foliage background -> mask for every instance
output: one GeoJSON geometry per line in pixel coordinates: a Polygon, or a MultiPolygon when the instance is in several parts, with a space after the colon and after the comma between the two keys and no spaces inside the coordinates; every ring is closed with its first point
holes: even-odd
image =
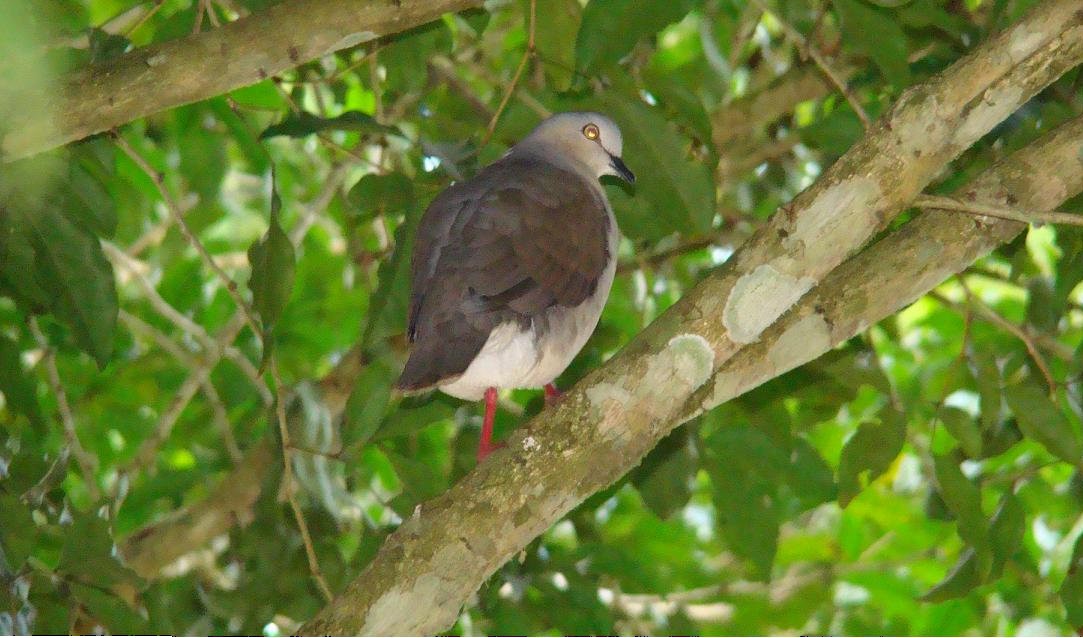
{"type": "MultiPolygon", "coordinates": [[[[402,400],[388,391],[404,356],[405,271],[412,225],[438,190],[496,158],[548,112],[592,107],[612,115],[625,131],[625,161],[641,177],[634,189],[608,184],[624,235],[621,270],[600,327],[560,383],[566,386],[607,359],[862,135],[859,116],[784,32],[791,25],[827,57],[871,116],[1022,14],[1030,1],[777,2],[769,12],[736,0],[539,0],[536,51],[487,144],[485,131],[527,47],[529,4],[501,2],[346,50],[244,89],[147,118],[52,154],[1,167],[0,184],[0,632],[286,634],[324,604],[287,496],[295,492],[323,579],[335,592],[367,562],[390,529],[472,467],[480,417],[477,407],[437,395],[402,400]],[[232,518],[213,542],[186,547],[168,566],[138,561],[154,550],[164,520],[182,526],[203,505],[232,518]],[[273,365],[260,375],[266,347],[172,219],[175,210],[258,312],[273,344],[273,365]],[[272,368],[287,388],[291,478],[284,479],[272,368]],[[253,497],[238,503],[213,500],[247,466],[253,497]],[[249,248],[270,236],[263,258],[249,248]],[[282,205],[272,216],[272,183],[282,205]]],[[[1080,517],[1083,234],[1070,227],[1036,227],[907,309],[810,365],[789,373],[677,430],[623,481],[590,499],[496,574],[464,611],[452,633],[1032,634],[1069,632],[1083,625],[1083,578],[1070,573],[1080,517]]],[[[154,42],[179,37],[265,8],[266,0],[49,0],[0,8],[6,73],[27,84],[154,42]]],[[[1083,90],[1077,68],[948,167],[932,190],[947,191],[1082,109],[1083,90]]],[[[496,428],[504,432],[542,407],[537,391],[504,395],[496,428]]],[[[0,111],[28,107],[1,92],[0,111]]]]}

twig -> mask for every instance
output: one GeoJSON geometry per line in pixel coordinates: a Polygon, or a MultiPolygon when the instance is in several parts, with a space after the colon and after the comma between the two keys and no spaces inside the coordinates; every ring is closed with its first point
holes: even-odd
{"type": "Polygon", "coordinates": [[[529,20],[527,45],[519,64],[500,102],[489,123],[485,134],[479,145],[479,149],[486,146],[494,134],[497,123],[510,98],[517,86],[523,72],[528,62],[535,52],[536,0],[530,0],[529,7],[529,20]]]}
{"type": "Polygon", "coordinates": [[[131,275],[132,279],[142,290],[145,298],[156,311],[164,318],[197,341],[209,356],[224,356],[235,363],[247,377],[260,394],[264,405],[270,405],[273,397],[252,362],[238,349],[232,345],[232,340],[226,344],[220,354],[221,343],[209,335],[204,328],[181,313],[163,298],[143,273],[139,262],[108,241],[102,241],[103,250],[112,264],[127,271],[131,275]]]}
{"type": "MultiPolygon", "coordinates": [[[[164,350],[180,361],[182,365],[192,370],[202,364],[185,349],[159,330],[136,316],[120,308],[119,318],[133,333],[138,332],[150,338],[164,350]]],[[[223,403],[211,379],[207,376],[201,383],[202,391],[211,407],[214,421],[216,426],[219,430],[228,453],[233,461],[238,462],[243,456],[237,443],[223,403]]]]}
{"type": "Polygon", "coordinates": [[[134,24],[125,31],[124,37],[130,38],[132,34],[152,17],[164,6],[165,0],[155,0],[155,5],[134,24]]]}
{"type": "Polygon", "coordinates": [[[974,215],[980,215],[1030,224],[1057,224],[1079,226],[1083,226],[1083,215],[1064,212],[1014,209],[986,203],[965,201],[950,197],[931,195],[920,195],[914,199],[914,206],[952,212],[961,212],[974,215]]]}
{"type": "Polygon", "coordinates": [[[98,487],[95,472],[99,460],[84,448],[79,440],[75,425],[74,416],[56,366],[55,350],[51,347],[38,326],[36,319],[32,317],[29,323],[30,330],[43,351],[43,359],[51,391],[55,396],[66,440],[69,448],[76,459],[84,478],[84,482],[92,501],[96,502],[102,497],[98,487]]]}
{"type": "Polygon", "coordinates": [[[186,241],[197,251],[205,265],[211,269],[224,285],[228,293],[242,313],[244,320],[255,334],[262,336],[262,332],[250,309],[239,293],[237,284],[220,268],[201,241],[196,237],[180,212],[179,208],[166,189],[161,174],[157,171],[118,133],[114,132],[114,139],[119,147],[150,177],[186,241]]]}
{"type": "Polygon", "coordinates": [[[285,409],[283,384],[277,366],[276,358],[271,356],[268,367],[273,380],[276,398],[275,407],[282,444],[283,464],[284,462],[283,488],[301,534],[305,549],[309,567],[312,576],[326,600],[331,601],[333,595],[322,574],[308,528],[294,493],[295,482],[292,464],[294,448],[290,440],[287,423],[285,409]]]}
{"type": "Polygon", "coordinates": [[[783,19],[779,13],[767,6],[763,0],[750,0],[763,11],[772,15],[779,24],[787,36],[796,46],[803,57],[811,58],[828,79],[843,95],[861,121],[866,131],[871,125],[871,121],[860,102],[846,84],[844,78],[832,66],[823,54],[806,39],[798,30],[783,19]]]}
{"type": "Polygon", "coordinates": [[[121,473],[129,473],[135,470],[144,468],[152,462],[161,444],[167,439],[180,416],[197,391],[203,384],[211,372],[221,359],[221,353],[227,343],[232,342],[245,324],[244,313],[238,310],[223,329],[218,338],[219,348],[209,353],[202,363],[190,371],[189,375],[175,393],[174,397],[166,411],[161,416],[152,433],[144,441],[131,461],[122,468],[121,473]]]}

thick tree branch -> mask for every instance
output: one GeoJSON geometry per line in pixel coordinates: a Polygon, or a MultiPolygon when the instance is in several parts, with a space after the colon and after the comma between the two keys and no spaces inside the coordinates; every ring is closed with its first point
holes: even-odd
{"type": "MultiPolygon", "coordinates": [[[[446,493],[423,505],[392,535],[367,569],[330,605],[300,631],[305,634],[431,634],[452,625],[462,605],[498,567],[584,499],[630,470],[661,438],[695,409],[727,398],[712,379],[720,367],[744,349],[763,349],[781,342],[771,363],[781,372],[793,352],[813,356],[829,347],[836,330],[817,342],[823,348],[813,354],[806,344],[787,341],[809,333],[785,333],[768,342],[765,332],[813,288],[904,208],[942,167],[1057,76],[1083,60],[1083,15],[1075,0],[1054,0],[1042,4],[1020,23],[998,35],[936,78],[906,92],[897,105],[815,185],[780,212],[732,258],[725,268],[705,280],[608,363],[570,390],[559,404],[514,433],[507,444],[446,493]]],[[[868,325],[869,316],[845,316],[854,329],[868,325]]],[[[933,261],[936,253],[917,261],[933,261]]]]}
{"type": "Polygon", "coordinates": [[[27,96],[22,103],[49,106],[45,108],[28,108],[12,114],[0,147],[0,157],[7,162],[108,130],[144,116],[225,93],[256,82],[332,52],[405,30],[435,19],[444,14],[482,5],[481,0],[400,0],[392,3],[378,0],[288,0],[219,28],[136,50],[119,57],[90,66],[58,79],[56,94],[27,96]]]}

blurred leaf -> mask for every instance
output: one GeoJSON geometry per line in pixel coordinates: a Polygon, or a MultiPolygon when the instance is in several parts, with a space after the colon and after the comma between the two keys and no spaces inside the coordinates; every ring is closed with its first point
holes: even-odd
{"type": "Polygon", "coordinates": [[[99,28],[92,27],[88,29],[89,49],[91,63],[99,63],[119,56],[128,51],[132,43],[124,36],[109,33],[99,28]]]}
{"type": "Polygon", "coordinates": [[[369,219],[377,215],[402,213],[414,204],[413,184],[411,180],[400,172],[383,175],[373,173],[363,176],[350,190],[346,199],[353,209],[351,212],[360,219],[369,219]]]}
{"type": "Polygon", "coordinates": [[[959,408],[943,406],[938,410],[938,417],[952,436],[956,439],[967,456],[971,458],[980,458],[982,454],[982,434],[977,422],[967,413],[959,408]]]}
{"type": "Polygon", "coordinates": [[[37,382],[23,367],[20,356],[20,349],[18,344],[4,335],[0,333],[0,391],[8,408],[16,413],[23,414],[36,426],[42,427],[44,423],[37,397],[37,382]]]}
{"type": "Polygon", "coordinates": [[[956,517],[958,532],[961,538],[975,549],[978,561],[978,572],[982,577],[989,572],[989,525],[982,511],[980,490],[976,485],[963,475],[956,460],[950,455],[932,455],[936,479],[940,494],[947,506],[956,517]]]}
{"type": "MultiPolygon", "coordinates": [[[[565,91],[571,86],[575,65],[575,49],[576,35],[579,30],[583,10],[579,0],[552,0],[540,4],[536,13],[536,43],[538,58],[544,69],[550,85],[557,91],[565,91]]],[[[526,0],[523,4],[528,5],[530,0],[526,0]]]]}
{"type": "Polygon", "coordinates": [[[992,429],[1000,423],[1001,403],[1001,390],[1002,382],[1000,372],[992,353],[982,349],[968,349],[967,356],[968,364],[975,381],[980,398],[981,424],[983,430],[987,431],[992,429]]]}
{"type": "Polygon", "coordinates": [[[116,558],[113,547],[114,543],[108,522],[91,513],[75,513],[72,523],[64,529],[64,543],[57,568],[58,571],[75,577],[82,583],[103,589],[111,588],[119,584],[139,588],[143,586],[143,581],[135,573],[116,558]]]}
{"type": "Polygon", "coordinates": [[[783,478],[782,472],[787,462],[785,454],[763,434],[747,427],[731,426],[717,431],[707,441],[707,454],[710,462],[704,465],[710,474],[713,488],[712,497],[716,510],[717,522],[729,548],[736,554],[751,561],[755,577],[762,580],[769,577],[777,549],[780,514],[777,498],[778,485],[783,478]]]}
{"type": "Polygon", "coordinates": [[[336,117],[326,118],[302,111],[297,113],[291,113],[280,123],[267,127],[259,136],[260,140],[278,136],[302,137],[329,130],[341,130],[356,131],[367,134],[380,135],[392,135],[405,138],[401,130],[394,126],[383,125],[378,122],[370,115],[357,111],[348,111],[336,117]]]}
{"type": "Polygon", "coordinates": [[[881,412],[882,422],[878,424],[872,423],[862,423],[842,449],[839,466],[839,505],[845,508],[862,489],[886,471],[901,451],[905,440],[905,420],[903,416],[888,407],[881,412]]]}
{"type": "Polygon", "coordinates": [[[652,36],[666,26],[681,19],[696,4],[690,0],[665,1],[661,0],[591,0],[583,10],[582,21],[575,43],[575,55],[578,69],[590,75],[616,63],[633,49],[640,39],[652,36]]]}
{"type": "Polygon", "coordinates": [[[1036,329],[1047,332],[1055,330],[1062,310],[1056,300],[1053,284],[1049,279],[1042,277],[1030,278],[1027,284],[1028,295],[1027,300],[1026,321],[1036,329]]]}
{"type": "Polygon", "coordinates": [[[40,288],[48,293],[50,309],[54,315],[72,329],[77,345],[93,357],[100,367],[104,367],[111,355],[113,347],[113,332],[118,312],[117,297],[112,267],[103,254],[98,239],[74,224],[62,213],[51,207],[24,214],[20,225],[35,250],[35,278],[40,288]]]}
{"type": "Polygon", "coordinates": [[[1026,515],[1021,502],[1011,491],[1005,493],[1001,500],[1000,504],[991,521],[989,535],[993,554],[992,558],[993,562],[990,574],[990,579],[1000,578],[1007,561],[1022,547],[1026,530],[1026,515]]]}
{"type": "Polygon", "coordinates": [[[970,547],[963,552],[956,564],[945,578],[926,593],[921,596],[921,600],[925,602],[939,602],[964,596],[982,583],[981,569],[974,548],[970,547]]]}
{"type": "Polygon", "coordinates": [[[689,429],[682,426],[666,437],[651,451],[640,465],[631,475],[631,479],[647,506],[660,518],[665,519],[685,506],[691,496],[690,483],[699,467],[689,447],[690,443],[689,429]]]}
{"type": "Polygon", "coordinates": [[[28,507],[22,502],[17,494],[0,492],[0,561],[0,575],[5,567],[9,572],[16,573],[20,571],[36,544],[38,531],[28,507]]]}
{"type": "Polygon", "coordinates": [[[1083,630],[1083,534],[1076,540],[1066,576],[1059,590],[1060,597],[1065,609],[1068,623],[1077,630],[1083,630]]]}
{"type": "Polygon", "coordinates": [[[910,75],[908,59],[908,44],[904,33],[897,20],[890,11],[877,7],[870,6],[860,0],[835,0],[834,5],[839,14],[845,43],[853,45],[858,51],[872,59],[880,69],[886,79],[897,88],[904,88],[910,84],[910,75]]]}
{"type": "Polygon", "coordinates": [[[290,298],[294,282],[295,262],[295,250],[292,243],[279,224],[279,214],[281,202],[277,191],[272,183],[272,203],[268,229],[261,239],[253,243],[248,252],[248,259],[251,266],[251,272],[248,286],[252,293],[252,308],[259,314],[265,334],[270,333],[290,298]]]}
{"type": "Polygon", "coordinates": [[[1054,455],[1077,467],[1082,463],[1083,446],[1078,433],[1064,415],[1035,381],[1028,379],[1022,383],[1004,388],[1004,395],[1024,435],[1042,444],[1054,455]]]}

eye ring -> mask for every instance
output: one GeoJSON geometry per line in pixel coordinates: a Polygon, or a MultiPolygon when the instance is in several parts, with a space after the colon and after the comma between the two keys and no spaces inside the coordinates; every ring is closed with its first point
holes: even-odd
{"type": "Polygon", "coordinates": [[[590,123],[583,127],[582,134],[588,139],[594,141],[598,140],[600,136],[600,131],[597,125],[590,123]]]}

